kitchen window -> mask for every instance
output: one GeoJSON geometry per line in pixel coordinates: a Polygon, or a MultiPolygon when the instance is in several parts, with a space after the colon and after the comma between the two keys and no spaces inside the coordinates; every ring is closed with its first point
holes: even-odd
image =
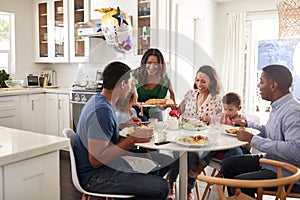
{"type": "Polygon", "coordinates": [[[13,30],[14,24],[14,14],[10,13],[2,12],[0,10],[0,70],[4,70],[8,73],[13,74],[15,73],[15,69],[14,65],[15,61],[14,56],[14,29],[13,30]]]}

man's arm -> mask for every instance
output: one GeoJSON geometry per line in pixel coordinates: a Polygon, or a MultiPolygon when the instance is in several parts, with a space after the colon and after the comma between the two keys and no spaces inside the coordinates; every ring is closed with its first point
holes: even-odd
{"type": "Polygon", "coordinates": [[[124,154],[129,147],[136,143],[142,143],[149,142],[153,134],[153,130],[151,129],[137,129],[136,131],[131,134],[125,139],[121,141],[115,145],[111,145],[110,146],[109,141],[93,139],[92,138],[88,138],[88,144],[89,160],[92,165],[96,168],[101,166],[106,163],[108,163],[114,160],[124,154]]]}

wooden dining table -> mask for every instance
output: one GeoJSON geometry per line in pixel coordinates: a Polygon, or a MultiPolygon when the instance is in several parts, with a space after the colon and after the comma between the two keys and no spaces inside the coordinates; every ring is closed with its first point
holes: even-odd
{"type": "Polygon", "coordinates": [[[136,143],[136,145],[145,148],[160,150],[165,150],[176,151],[180,152],[179,163],[179,171],[180,169],[179,178],[179,199],[183,200],[187,198],[187,179],[188,173],[187,175],[188,170],[187,165],[187,152],[205,152],[221,150],[225,150],[241,146],[247,144],[246,142],[239,141],[235,135],[226,134],[225,130],[230,127],[226,125],[220,125],[217,127],[207,127],[206,129],[199,131],[195,131],[187,130],[180,128],[177,130],[169,130],[167,129],[161,132],[166,133],[166,140],[171,142],[165,144],[159,145],[154,144],[157,142],[155,138],[159,138],[157,136],[153,138],[150,142],[144,143],[136,143]],[[208,137],[208,143],[204,145],[197,145],[183,144],[179,142],[179,138],[183,137],[189,135],[200,135],[208,137]]]}

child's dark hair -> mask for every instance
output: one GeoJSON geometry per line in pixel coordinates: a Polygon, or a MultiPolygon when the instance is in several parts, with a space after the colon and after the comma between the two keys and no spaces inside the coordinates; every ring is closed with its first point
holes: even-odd
{"type": "Polygon", "coordinates": [[[241,98],[239,94],[232,92],[228,93],[222,98],[223,105],[224,104],[234,104],[236,106],[240,106],[241,104],[241,98]]]}

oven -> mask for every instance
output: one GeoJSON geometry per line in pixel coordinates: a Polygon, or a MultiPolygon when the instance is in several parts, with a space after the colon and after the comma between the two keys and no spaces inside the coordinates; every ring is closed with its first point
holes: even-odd
{"type": "Polygon", "coordinates": [[[81,90],[72,90],[71,93],[71,98],[70,102],[72,106],[70,107],[72,107],[73,129],[76,133],[76,130],[80,115],[84,106],[89,99],[98,92],[101,92],[97,90],[87,90],[83,89],[81,90]]]}

